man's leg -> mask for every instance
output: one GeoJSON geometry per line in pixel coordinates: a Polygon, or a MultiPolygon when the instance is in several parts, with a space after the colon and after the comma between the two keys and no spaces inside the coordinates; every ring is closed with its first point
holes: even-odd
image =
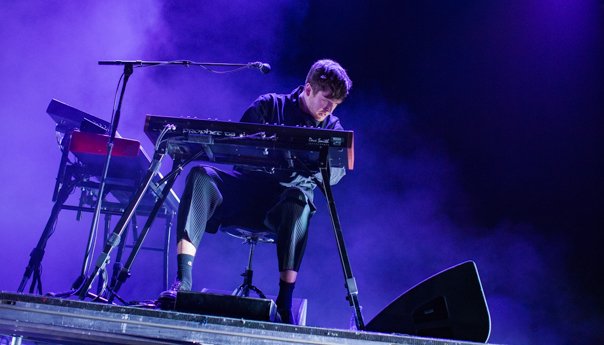
{"type": "Polygon", "coordinates": [[[171,290],[176,291],[184,290],[185,291],[191,290],[192,286],[192,269],[196,251],[196,247],[187,239],[183,238],[177,242],[177,277],[175,282],[171,288],[171,290]]]}
{"type": "Polygon", "coordinates": [[[285,270],[280,272],[280,280],[290,283],[295,283],[297,278],[297,271],[291,270],[285,270]]]}
{"type": "Polygon", "coordinates": [[[277,306],[277,310],[281,318],[281,322],[289,324],[293,324],[295,321],[292,310],[293,295],[293,291],[295,287],[295,283],[297,278],[297,271],[291,270],[280,271],[279,291],[276,302],[277,306]]]}
{"type": "Polygon", "coordinates": [[[219,177],[213,169],[204,167],[194,167],[187,176],[185,190],[182,196],[178,211],[177,230],[177,262],[178,266],[177,275],[177,280],[169,291],[171,293],[181,290],[190,290],[192,286],[192,267],[198,245],[206,229],[207,222],[212,216],[221,204],[223,199],[218,187],[219,177]]]}
{"type": "Polygon", "coordinates": [[[185,239],[181,239],[177,244],[177,254],[185,254],[195,256],[196,252],[196,247],[189,241],[185,239]]]}
{"type": "Polygon", "coordinates": [[[281,194],[281,199],[277,205],[270,210],[267,216],[267,223],[277,234],[277,253],[280,273],[279,292],[276,303],[280,315],[284,323],[293,323],[292,304],[293,292],[299,269],[306,245],[308,234],[308,228],[311,212],[311,208],[307,198],[301,190],[294,188],[288,188],[281,194]]]}

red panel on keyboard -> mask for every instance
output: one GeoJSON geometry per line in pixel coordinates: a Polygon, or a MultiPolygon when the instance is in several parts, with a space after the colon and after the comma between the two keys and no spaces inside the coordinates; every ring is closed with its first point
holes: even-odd
{"type": "MultiPolygon", "coordinates": [[[[77,154],[107,155],[107,148],[108,136],[99,134],[74,131],[72,135],[70,146],[70,151],[77,154]]],[[[115,138],[112,152],[112,156],[131,157],[135,157],[139,154],[140,142],[133,139],[115,138]]]]}

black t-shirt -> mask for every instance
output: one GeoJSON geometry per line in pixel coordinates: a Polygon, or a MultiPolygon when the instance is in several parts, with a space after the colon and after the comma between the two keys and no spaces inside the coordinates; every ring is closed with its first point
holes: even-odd
{"type": "MultiPolygon", "coordinates": [[[[300,95],[304,90],[303,86],[299,86],[289,94],[279,94],[271,93],[263,95],[257,98],[245,112],[240,120],[241,122],[270,124],[292,126],[303,126],[336,130],[343,130],[339,118],[333,115],[329,115],[321,122],[316,121],[311,115],[304,112],[300,106],[300,95]]],[[[278,172],[271,174],[238,167],[237,170],[242,173],[250,175],[255,175],[260,178],[268,178],[273,179],[285,187],[293,187],[300,188],[312,200],[313,196],[312,191],[316,186],[311,176],[302,172],[278,172]]],[[[345,174],[345,168],[331,168],[331,185],[336,184],[345,174]]],[[[320,174],[316,174],[315,177],[321,179],[320,174]]]]}
{"type": "Polygon", "coordinates": [[[303,90],[303,85],[294,90],[289,94],[279,94],[271,93],[263,95],[256,99],[243,115],[240,121],[245,122],[282,125],[291,126],[307,126],[326,129],[343,130],[339,120],[335,115],[330,115],[321,122],[316,121],[312,116],[306,113],[301,109],[299,97],[303,90]]]}

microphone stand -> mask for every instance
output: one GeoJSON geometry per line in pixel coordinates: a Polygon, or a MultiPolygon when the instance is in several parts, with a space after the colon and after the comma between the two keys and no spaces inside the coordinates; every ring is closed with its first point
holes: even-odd
{"type": "MultiPolygon", "coordinates": [[[[90,259],[90,251],[95,240],[104,196],[104,191],[113,148],[121,113],[121,108],[126,87],[128,81],[133,72],[134,67],[166,65],[199,66],[207,69],[210,67],[228,67],[251,68],[257,69],[265,74],[270,72],[270,65],[260,62],[251,62],[246,64],[238,63],[203,63],[186,60],[168,61],[117,60],[106,60],[97,62],[100,65],[124,65],[124,78],[120,94],[117,108],[112,119],[110,129],[110,134],[107,145],[107,153],[105,159],[103,170],[100,180],[99,191],[92,222],[86,249],[85,258],[82,267],[80,276],[73,285],[73,289],[79,296],[81,300],[88,296],[98,300],[101,296],[94,295],[88,291],[97,275],[104,269],[109,259],[108,255],[110,250],[119,242],[122,231],[114,230],[114,236],[107,241],[105,250],[100,256],[97,261],[93,275],[89,277],[87,275],[89,269],[90,259]]],[[[138,202],[132,202],[133,210],[138,206],[138,202]]],[[[120,221],[125,219],[130,220],[129,217],[123,217],[120,221]]],[[[118,225],[118,227],[122,227],[126,224],[118,225]]],[[[156,169],[160,169],[157,165],[156,169]]]]}
{"type": "Polygon", "coordinates": [[[87,296],[98,300],[101,296],[92,295],[87,289],[83,290],[83,283],[88,279],[87,274],[89,270],[91,251],[97,236],[98,227],[102,205],[105,194],[105,189],[109,167],[110,163],[116,135],[121,113],[121,108],[126,87],[128,81],[133,72],[133,63],[124,63],[124,77],[117,108],[112,119],[110,126],[109,138],[107,144],[107,151],[102,172],[99,183],[97,201],[95,206],[84,257],[80,273],[80,275],[72,285],[72,292],[67,294],[75,293],[81,296],[87,296]]]}

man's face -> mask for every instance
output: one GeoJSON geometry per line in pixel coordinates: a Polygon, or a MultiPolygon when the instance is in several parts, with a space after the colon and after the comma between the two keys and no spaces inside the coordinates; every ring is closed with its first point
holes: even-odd
{"type": "Polygon", "coordinates": [[[305,86],[304,91],[306,103],[306,107],[310,115],[316,120],[320,122],[324,120],[327,116],[331,114],[337,106],[343,102],[343,100],[334,99],[330,98],[330,91],[320,91],[314,92],[314,91],[308,82],[305,86]]]}

